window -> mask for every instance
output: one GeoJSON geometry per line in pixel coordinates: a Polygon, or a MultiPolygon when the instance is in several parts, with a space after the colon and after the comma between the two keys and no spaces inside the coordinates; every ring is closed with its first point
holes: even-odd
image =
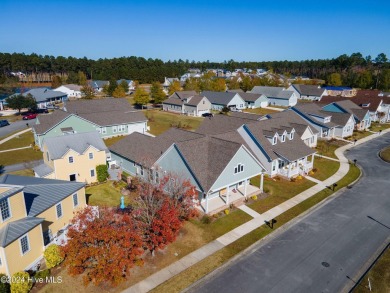
{"type": "Polygon", "coordinates": [[[126,127],[125,125],[119,125],[118,128],[118,132],[124,132],[126,127]]]}
{"type": "Polygon", "coordinates": [[[73,205],[74,207],[78,206],[78,196],[76,192],[74,195],[73,193],[73,205]]]}
{"type": "Polygon", "coordinates": [[[159,181],[159,174],[158,170],[156,170],[155,175],[156,183],[160,182],[159,181]]]}
{"type": "Polygon", "coordinates": [[[92,152],[90,152],[89,155],[89,159],[93,159],[94,157],[92,152]]]}
{"type": "Polygon", "coordinates": [[[240,164],[238,164],[234,169],[234,174],[240,173],[244,171],[244,165],[240,164]]]}
{"type": "Polygon", "coordinates": [[[112,129],[113,133],[116,133],[117,131],[117,126],[113,126],[112,129]]]}
{"type": "Polygon", "coordinates": [[[8,199],[4,199],[0,201],[0,206],[2,221],[5,221],[11,217],[11,215],[9,205],[8,199]]]}
{"type": "Polygon", "coordinates": [[[97,132],[100,133],[101,133],[101,128],[96,128],[97,132]]]}
{"type": "Polygon", "coordinates": [[[51,161],[50,160],[49,152],[46,153],[47,159],[47,161],[51,161]]]}
{"type": "Polygon", "coordinates": [[[69,163],[73,163],[74,161],[74,159],[71,155],[68,159],[69,163]]]}
{"type": "Polygon", "coordinates": [[[20,244],[22,255],[26,254],[30,249],[28,235],[26,235],[20,238],[20,244]]]}
{"type": "Polygon", "coordinates": [[[272,145],[273,144],[274,146],[277,142],[277,138],[276,135],[273,139],[272,145]]]}
{"type": "Polygon", "coordinates": [[[292,140],[294,135],[294,133],[292,131],[290,134],[290,140],[292,140]]]}
{"type": "Polygon", "coordinates": [[[281,140],[283,142],[285,142],[285,134],[283,134],[281,140]]]}
{"type": "Polygon", "coordinates": [[[95,177],[95,170],[93,169],[91,169],[90,172],[91,177],[95,177]]]}
{"type": "Polygon", "coordinates": [[[63,214],[62,213],[62,204],[60,203],[56,205],[56,210],[57,218],[61,218],[63,214]]]}
{"type": "Polygon", "coordinates": [[[143,166],[140,166],[140,175],[143,176],[144,175],[144,171],[143,166]]]}
{"type": "Polygon", "coordinates": [[[102,128],[102,132],[100,133],[105,134],[107,133],[107,129],[108,128],[104,127],[102,128]]]}
{"type": "Polygon", "coordinates": [[[0,257],[0,266],[2,266],[2,261],[0,257]]]}

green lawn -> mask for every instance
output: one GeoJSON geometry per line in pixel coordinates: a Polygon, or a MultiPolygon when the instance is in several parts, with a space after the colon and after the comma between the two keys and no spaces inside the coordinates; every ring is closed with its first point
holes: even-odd
{"type": "Polygon", "coordinates": [[[157,110],[146,110],[145,113],[146,116],[149,120],[148,124],[150,127],[150,133],[154,135],[159,135],[167,130],[172,127],[177,127],[182,128],[188,130],[196,130],[204,119],[200,117],[193,117],[171,113],[169,112],[157,110]]]}
{"type": "Polygon", "coordinates": [[[353,135],[345,139],[352,141],[361,139],[371,135],[373,135],[373,133],[368,131],[360,131],[354,130],[353,133],[353,135]]]}
{"type": "Polygon", "coordinates": [[[336,173],[340,166],[339,162],[334,161],[319,157],[315,157],[314,164],[314,168],[316,171],[311,175],[310,176],[317,179],[321,181],[323,181],[331,176],[336,173]]]}
{"type": "Polygon", "coordinates": [[[335,150],[341,146],[348,144],[348,143],[343,141],[337,140],[318,140],[316,149],[318,154],[321,155],[333,158],[337,158],[335,154],[335,150]]]}
{"type": "Polygon", "coordinates": [[[380,152],[380,157],[384,160],[388,162],[390,162],[390,147],[388,147],[384,149],[380,152]]]}
{"type": "MultiPolygon", "coordinates": [[[[255,210],[259,213],[263,213],[272,208],[295,196],[305,190],[315,185],[315,183],[307,179],[303,178],[294,182],[280,178],[276,177],[277,178],[264,178],[264,192],[269,194],[269,196],[263,199],[259,199],[252,204],[248,205],[251,208],[255,210]]],[[[260,177],[258,176],[250,180],[252,185],[259,186],[260,177]]]]}
{"type": "Polygon", "coordinates": [[[27,176],[34,177],[35,175],[33,170],[31,169],[24,169],[22,170],[10,172],[7,173],[9,174],[23,176],[27,176]]]}
{"type": "Polygon", "coordinates": [[[244,112],[255,113],[253,114],[263,115],[275,113],[280,112],[278,111],[265,108],[256,108],[254,109],[245,109],[244,112]]]}
{"type": "Polygon", "coordinates": [[[378,261],[364,277],[359,285],[355,289],[352,293],[365,293],[369,292],[368,277],[370,280],[371,287],[373,292],[378,292],[376,293],[386,292],[390,292],[390,251],[389,246],[386,251],[382,255],[378,261]]]}
{"type": "Polygon", "coordinates": [[[380,130],[384,130],[390,128],[390,123],[382,124],[377,123],[379,122],[372,122],[371,125],[370,130],[376,132],[378,132],[380,130]]]}
{"type": "MultiPolygon", "coordinates": [[[[117,186],[113,186],[113,181],[107,181],[105,183],[93,186],[87,187],[86,188],[87,205],[100,206],[120,206],[121,191],[121,187],[122,189],[126,183],[122,183],[117,186]]],[[[131,196],[125,196],[125,204],[128,205],[131,201],[131,196]]]]}
{"type": "MultiPolygon", "coordinates": [[[[180,292],[189,286],[225,263],[234,256],[250,246],[254,243],[274,231],[268,227],[263,225],[259,228],[251,232],[210,256],[201,261],[152,290],[151,292],[162,292],[180,292]]],[[[284,224],[288,222],[307,210],[320,202],[333,193],[330,189],[325,189],[287,211],[275,218],[277,222],[274,225],[274,230],[279,228],[284,224]]],[[[337,183],[336,190],[346,186],[358,178],[361,170],[357,167],[352,165],[346,176],[337,183]]]]}
{"type": "Polygon", "coordinates": [[[113,137],[105,139],[104,138],[104,142],[107,147],[109,147],[119,141],[125,137],[126,136],[115,136],[117,137],[113,137]]]}
{"type": "Polygon", "coordinates": [[[32,132],[26,132],[7,141],[2,144],[0,144],[0,150],[5,150],[17,148],[24,147],[28,146],[34,143],[34,136],[32,132]]]}
{"type": "Polygon", "coordinates": [[[13,151],[8,152],[0,153],[0,165],[11,165],[21,163],[26,163],[26,164],[31,161],[39,160],[43,159],[42,152],[38,150],[37,151],[31,148],[27,148],[29,149],[25,149],[13,151]]]}

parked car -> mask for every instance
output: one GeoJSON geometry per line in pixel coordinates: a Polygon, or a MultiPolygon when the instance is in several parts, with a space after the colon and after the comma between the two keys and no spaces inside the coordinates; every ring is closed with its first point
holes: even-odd
{"type": "Polygon", "coordinates": [[[35,109],[31,110],[31,113],[38,113],[36,114],[45,113],[49,113],[48,109],[44,108],[45,109],[35,109]]]}
{"type": "Polygon", "coordinates": [[[23,115],[23,120],[29,120],[34,119],[39,115],[36,113],[27,113],[23,115]]]}
{"type": "Polygon", "coordinates": [[[203,112],[202,117],[213,117],[213,114],[211,113],[204,113],[203,112]]]}
{"type": "Polygon", "coordinates": [[[8,121],[9,120],[0,120],[0,127],[4,127],[5,126],[10,125],[8,121]]]}
{"type": "Polygon", "coordinates": [[[51,105],[47,105],[47,109],[59,109],[60,107],[59,106],[51,105]]]}

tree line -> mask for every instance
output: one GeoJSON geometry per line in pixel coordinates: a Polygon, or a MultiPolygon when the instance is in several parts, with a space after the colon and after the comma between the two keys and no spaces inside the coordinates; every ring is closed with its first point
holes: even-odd
{"type": "Polygon", "coordinates": [[[142,83],[163,82],[165,77],[178,77],[187,72],[191,68],[197,68],[201,70],[222,68],[226,70],[233,71],[238,68],[244,68],[251,70],[262,68],[278,74],[282,74],[286,76],[306,76],[310,78],[328,80],[332,73],[340,73],[343,85],[364,88],[371,88],[388,89],[390,85],[388,79],[390,64],[386,55],[382,52],[374,58],[370,56],[364,56],[360,53],[354,53],[350,55],[344,54],[332,59],[325,59],[294,61],[286,61],[239,62],[232,60],[218,62],[204,61],[200,62],[185,60],[164,61],[156,59],[131,56],[117,58],[92,60],[85,57],[81,58],[57,56],[57,57],[45,55],[17,53],[0,53],[0,73],[3,77],[10,73],[19,71],[29,74],[46,72],[56,74],[65,74],[71,78],[77,75],[80,71],[86,74],[88,79],[103,80],[118,79],[122,78],[136,80],[142,83]]]}

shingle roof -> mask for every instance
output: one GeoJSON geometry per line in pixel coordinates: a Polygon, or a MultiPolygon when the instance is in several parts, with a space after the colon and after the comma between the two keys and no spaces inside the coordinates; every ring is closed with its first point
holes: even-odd
{"type": "Polygon", "coordinates": [[[97,80],[93,80],[95,81],[88,81],[88,83],[91,87],[96,88],[103,88],[104,86],[109,84],[109,81],[97,80]]]}
{"type": "Polygon", "coordinates": [[[77,91],[81,91],[82,86],[74,84],[68,84],[64,85],[61,85],[71,90],[77,91]]]}
{"type": "Polygon", "coordinates": [[[338,98],[339,100],[332,99],[336,97],[324,96],[319,103],[323,105],[335,104],[337,105],[345,111],[349,113],[354,115],[358,120],[362,121],[367,113],[368,109],[364,109],[359,106],[350,100],[348,99],[340,100],[340,98],[338,98]]]}
{"type": "Polygon", "coordinates": [[[80,154],[82,154],[91,146],[95,148],[100,151],[106,151],[108,150],[98,132],[94,131],[93,132],[89,132],[72,134],[54,137],[47,138],[44,143],[47,147],[51,159],[55,160],[61,158],[71,149],[75,151],[80,154]]]}
{"type": "Polygon", "coordinates": [[[368,109],[368,110],[373,112],[377,111],[382,101],[382,97],[365,95],[359,95],[359,94],[351,98],[352,103],[353,102],[364,109],[368,109]],[[365,105],[368,105],[366,108],[365,105]]]}
{"type": "Polygon", "coordinates": [[[83,100],[66,101],[64,107],[68,113],[78,114],[99,113],[105,112],[120,111],[124,112],[129,111],[136,111],[129,103],[126,98],[107,98],[103,99],[83,100]]]}
{"type": "Polygon", "coordinates": [[[307,117],[309,116],[310,119],[314,121],[319,125],[320,125],[327,128],[332,127],[338,126],[338,124],[331,121],[327,123],[323,123],[317,120],[310,116],[313,115],[321,117],[331,117],[333,113],[329,112],[323,111],[320,105],[316,103],[304,103],[294,106],[294,109],[296,109],[302,113],[307,117]]]}
{"type": "Polygon", "coordinates": [[[313,127],[311,127],[309,123],[294,112],[295,111],[289,110],[279,112],[266,115],[271,119],[275,119],[274,121],[275,125],[289,125],[294,128],[297,133],[301,136],[308,127],[310,128],[313,133],[318,133],[318,131],[313,127]]]}
{"type": "Polygon", "coordinates": [[[192,97],[191,97],[189,101],[186,103],[185,104],[185,105],[194,106],[198,106],[201,101],[202,101],[204,97],[205,98],[204,96],[196,95],[192,97]]]}
{"type": "Polygon", "coordinates": [[[104,112],[88,113],[84,113],[77,115],[83,118],[100,126],[119,125],[117,124],[131,123],[147,121],[147,119],[142,111],[129,112],[117,111],[108,111],[104,112]]]}
{"type": "Polygon", "coordinates": [[[286,100],[291,98],[291,96],[295,93],[292,91],[286,90],[282,87],[259,86],[258,86],[256,86],[248,93],[253,93],[262,94],[266,96],[267,98],[286,99],[286,100]]]}
{"type": "Polygon", "coordinates": [[[38,115],[38,118],[39,124],[37,124],[33,125],[33,128],[37,134],[42,134],[63,120],[67,117],[71,115],[70,114],[64,111],[60,110],[56,110],[50,114],[42,115],[38,115]]]}
{"type": "Polygon", "coordinates": [[[174,93],[170,96],[172,97],[176,97],[181,99],[182,100],[189,97],[197,95],[197,92],[195,91],[178,91],[174,93]]]}
{"type": "Polygon", "coordinates": [[[302,95],[309,96],[317,96],[319,97],[324,94],[324,93],[326,89],[320,87],[316,85],[310,85],[296,84],[291,85],[302,95]]]}
{"type": "Polygon", "coordinates": [[[67,96],[67,94],[59,91],[56,91],[45,88],[34,88],[22,94],[24,96],[28,96],[26,95],[30,94],[35,98],[37,102],[42,102],[47,100],[48,99],[53,98],[57,98],[67,96]]]}
{"type": "Polygon", "coordinates": [[[172,96],[167,99],[163,101],[163,104],[167,104],[174,105],[182,106],[184,102],[180,98],[172,96]]]}
{"type": "Polygon", "coordinates": [[[265,115],[260,115],[252,113],[242,112],[230,112],[229,111],[228,116],[233,117],[246,119],[255,120],[260,120],[265,115]]]}
{"type": "Polygon", "coordinates": [[[210,137],[200,138],[176,143],[179,150],[183,155],[186,161],[195,175],[204,191],[209,191],[212,186],[230,161],[237,152],[241,146],[241,144],[210,137]]]}
{"type": "Polygon", "coordinates": [[[250,102],[254,102],[258,100],[259,98],[262,101],[268,101],[267,97],[264,95],[260,93],[251,93],[247,92],[249,93],[239,93],[239,95],[245,100],[243,101],[250,102]]]}
{"type": "Polygon", "coordinates": [[[39,177],[44,177],[49,174],[55,171],[48,165],[44,163],[42,164],[37,166],[33,168],[34,172],[38,174],[39,177]]]}
{"type": "Polygon", "coordinates": [[[200,94],[204,96],[213,104],[222,105],[226,105],[232,100],[234,96],[238,94],[239,95],[238,93],[226,92],[217,92],[209,91],[200,92],[202,93],[200,94]]]}
{"type": "Polygon", "coordinates": [[[1,247],[5,247],[22,236],[35,227],[40,224],[45,220],[41,218],[31,217],[27,217],[25,218],[14,221],[6,223],[0,230],[0,245],[1,247]]]}
{"type": "Polygon", "coordinates": [[[251,123],[255,120],[247,118],[231,117],[226,115],[219,114],[213,116],[215,117],[210,117],[203,120],[203,121],[196,131],[198,133],[209,135],[221,134],[222,133],[232,131],[237,129],[244,124],[251,123]]]}
{"type": "Polygon", "coordinates": [[[24,196],[26,205],[27,215],[30,217],[34,217],[56,204],[62,200],[85,186],[84,183],[42,178],[21,176],[7,174],[0,177],[0,183],[7,184],[24,186],[24,196]]]}
{"type": "Polygon", "coordinates": [[[237,93],[241,93],[240,94],[245,92],[241,89],[233,89],[231,90],[227,90],[227,92],[237,93]]]}

